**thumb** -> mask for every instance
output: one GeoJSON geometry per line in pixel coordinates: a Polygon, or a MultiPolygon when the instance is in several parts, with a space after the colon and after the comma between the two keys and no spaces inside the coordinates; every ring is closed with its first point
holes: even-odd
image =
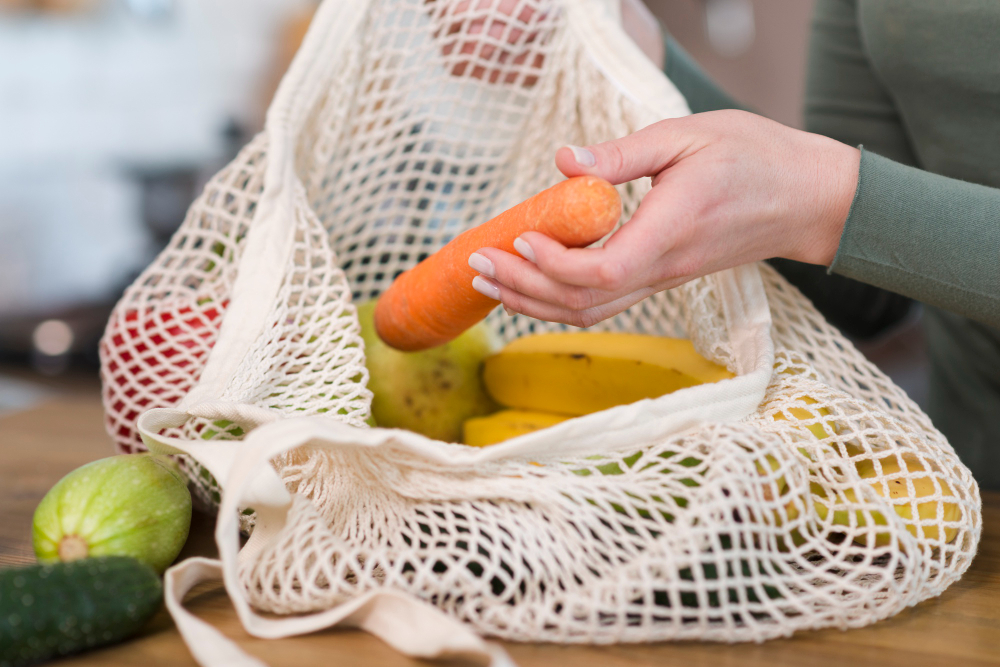
{"type": "Polygon", "coordinates": [[[691,145],[692,138],[685,135],[683,119],[670,119],[657,122],[622,138],[586,147],[564,146],[557,151],[555,159],[557,168],[568,177],[587,175],[599,176],[615,185],[646,176],[654,176],[668,167],[683,155],[691,145]]]}

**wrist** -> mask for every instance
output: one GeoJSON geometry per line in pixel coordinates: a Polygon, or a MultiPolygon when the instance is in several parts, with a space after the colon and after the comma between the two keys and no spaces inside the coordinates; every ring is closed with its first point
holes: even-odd
{"type": "Polygon", "coordinates": [[[856,148],[825,137],[814,135],[817,145],[812,153],[814,163],[813,168],[805,171],[812,174],[812,198],[813,204],[810,219],[805,221],[807,232],[802,238],[802,246],[794,259],[808,263],[829,266],[834,260],[857,189],[860,164],[860,151],[856,148]]]}

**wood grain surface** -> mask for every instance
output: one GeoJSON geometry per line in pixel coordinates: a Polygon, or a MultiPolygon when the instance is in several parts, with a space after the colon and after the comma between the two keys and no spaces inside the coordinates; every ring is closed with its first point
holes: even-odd
{"type": "MultiPolygon", "coordinates": [[[[657,665],[769,667],[903,665],[908,667],[1000,665],[1000,494],[984,494],[984,534],[976,560],[963,578],[940,596],[867,628],[849,631],[829,630],[800,633],[791,638],[756,644],[719,645],[691,642],[601,647],[505,644],[512,658],[522,667],[569,665],[576,667],[613,667],[657,665]]],[[[103,429],[101,405],[95,398],[58,399],[32,410],[0,417],[0,567],[33,562],[30,533],[32,512],[44,494],[58,479],[80,465],[111,454],[111,443],[103,429]]],[[[402,656],[374,637],[358,631],[332,630],[283,640],[260,640],[245,634],[220,584],[207,584],[188,597],[188,608],[271,666],[354,665],[393,667],[441,664],[457,667],[461,662],[431,663],[402,656]]],[[[195,664],[165,611],[160,611],[140,635],[123,644],[59,661],[59,665],[145,666],[191,666],[195,664]]],[[[211,520],[198,514],[182,556],[214,554],[211,520]]]]}

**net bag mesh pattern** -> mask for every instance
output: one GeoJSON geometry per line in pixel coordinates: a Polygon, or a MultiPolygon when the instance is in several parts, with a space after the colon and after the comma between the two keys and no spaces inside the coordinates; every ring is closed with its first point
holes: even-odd
{"type": "MultiPolygon", "coordinates": [[[[864,626],[941,592],[969,567],[981,533],[979,488],[943,437],[910,399],[821,317],[802,295],[766,266],[756,267],[770,313],[774,360],[764,397],[752,414],[734,422],[705,423],[659,438],[609,439],[591,452],[503,457],[473,466],[445,465],[417,455],[390,437],[376,449],[305,445],[271,461],[294,500],[283,528],[238,566],[243,591],[255,609],[289,616],[328,609],[376,588],[391,587],[425,600],[488,635],[526,641],[607,642],[674,639],[761,640],[807,628],[864,626]]],[[[460,233],[561,179],[551,157],[562,144],[588,145],[627,134],[667,116],[687,113],[682,101],[667,110],[641,102],[579,35],[588,27],[624,38],[614,19],[617,2],[536,0],[460,3],[441,0],[370,0],[324,5],[273,106],[267,129],[209,182],[170,244],[124,294],[100,344],[108,431],[124,453],[144,449],[134,422],[151,408],[175,408],[188,418],[156,435],[195,444],[242,440],[265,423],[313,417],[366,430],[371,400],[354,303],[379,295],[396,276],[460,233]],[[258,261],[274,248],[280,263],[258,261]]],[[[647,299],[594,329],[690,337],[701,353],[737,372],[734,325],[717,275],[647,299]]],[[[504,340],[561,327],[497,310],[486,321],[504,340]]],[[[185,467],[203,505],[219,503],[219,483],[192,458],[185,467]]],[[[635,181],[619,187],[626,221],[650,186],[635,181]]],[[[639,73],[667,90],[670,84],[650,66],[639,73]]]]}

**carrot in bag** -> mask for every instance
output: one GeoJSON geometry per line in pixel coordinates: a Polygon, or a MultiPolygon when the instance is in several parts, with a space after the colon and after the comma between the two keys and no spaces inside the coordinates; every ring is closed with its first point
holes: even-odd
{"type": "Polygon", "coordinates": [[[526,231],[538,231],[569,247],[586,247],[612,231],[620,216],[622,203],[613,185],[593,175],[569,178],[539,193],[488,221],[461,234],[438,251],[398,277],[378,300],[374,315],[375,327],[380,338],[390,346],[403,351],[417,351],[445,344],[487,316],[499,303],[474,290],[471,283],[477,272],[468,265],[468,257],[482,247],[492,247],[514,253],[513,241],[526,231]]]}

